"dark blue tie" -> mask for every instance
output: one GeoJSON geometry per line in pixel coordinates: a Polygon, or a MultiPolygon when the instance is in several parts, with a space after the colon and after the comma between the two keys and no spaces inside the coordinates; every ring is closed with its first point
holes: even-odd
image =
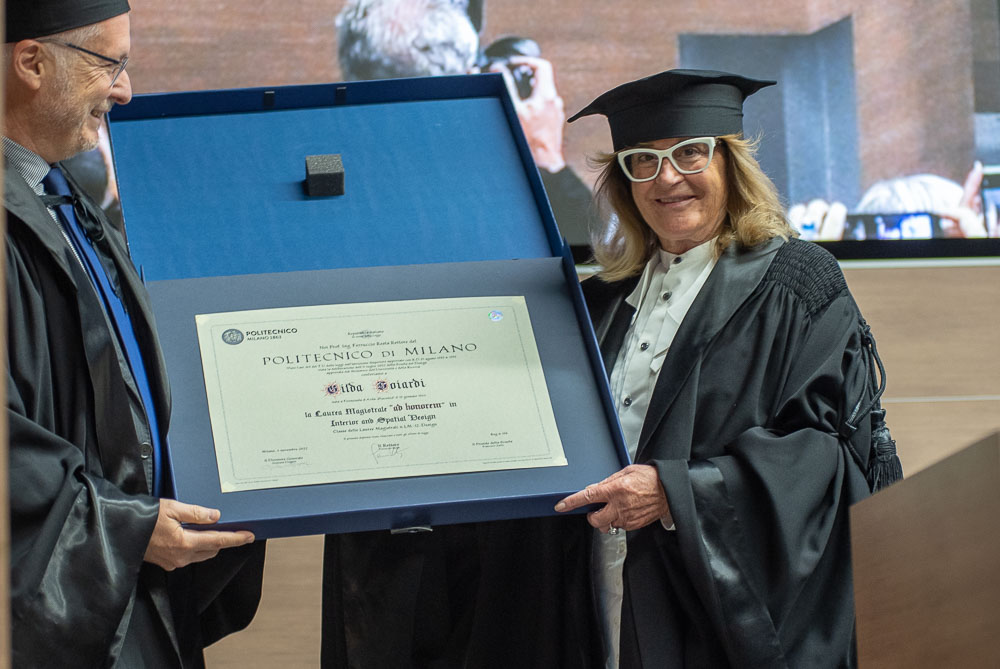
{"type": "MultiPolygon", "coordinates": [[[[74,208],[72,192],[60,168],[55,165],[42,181],[47,193],[64,197],[64,202],[53,206],[63,227],[82,261],[114,327],[144,405],[150,426],[153,450],[153,495],[160,496],[161,452],[157,418],[145,366],[136,336],[129,316],[119,296],[114,289],[94,247],[78,221],[74,208]]],[[[99,230],[100,226],[91,226],[99,230]]]]}

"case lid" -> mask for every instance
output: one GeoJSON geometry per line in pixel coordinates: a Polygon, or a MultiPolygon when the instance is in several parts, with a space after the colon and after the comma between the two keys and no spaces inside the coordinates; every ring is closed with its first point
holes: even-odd
{"type": "MultiPolygon", "coordinates": [[[[147,279],[174,393],[168,457],[177,498],[223,510],[221,527],[253,529],[258,538],[448,523],[552,514],[555,501],[613,473],[629,461],[568,248],[562,242],[501,75],[493,74],[279,88],[147,95],[112,113],[111,136],[131,255],[147,279]],[[352,302],[509,294],[525,297],[568,466],[326,484],[221,493],[194,322],[194,315],[248,309],[352,302]],[[307,156],[338,154],[343,168],[344,195],[309,196],[305,187],[307,156]]],[[[337,160],[319,161],[336,169],[337,160]]]]}
{"type": "Polygon", "coordinates": [[[137,96],[129,105],[113,109],[110,126],[124,217],[133,259],[149,280],[319,269],[558,256],[563,254],[561,239],[501,76],[493,74],[137,96]],[[306,156],[340,154],[343,163],[344,195],[322,197],[306,195],[306,156]]]}

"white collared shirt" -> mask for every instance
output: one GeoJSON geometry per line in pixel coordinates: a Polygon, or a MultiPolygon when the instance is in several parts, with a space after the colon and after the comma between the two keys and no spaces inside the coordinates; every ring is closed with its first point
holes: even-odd
{"type": "Polygon", "coordinates": [[[8,162],[9,166],[21,175],[36,194],[41,197],[44,193],[42,181],[51,169],[50,165],[40,156],[7,137],[3,135],[3,153],[8,162]]]}
{"type": "MultiPolygon", "coordinates": [[[[713,239],[679,255],[661,250],[649,260],[635,289],[625,301],[636,310],[610,376],[610,387],[631,459],[635,458],[642,427],[657,378],[673,340],[687,312],[716,264],[713,239]]],[[[617,669],[619,662],[620,617],[623,593],[622,573],[627,549],[626,534],[624,530],[615,536],[596,532],[593,547],[593,568],[607,651],[606,668],[617,669]]]]}

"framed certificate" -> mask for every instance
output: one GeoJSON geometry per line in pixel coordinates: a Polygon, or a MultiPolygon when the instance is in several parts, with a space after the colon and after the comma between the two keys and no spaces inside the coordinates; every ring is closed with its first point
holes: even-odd
{"type": "Polygon", "coordinates": [[[628,460],[572,260],[552,217],[537,171],[500,74],[140,96],[112,113],[111,132],[129,247],[151,295],[173,395],[167,457],[174,494],[183,501],[221,509],[222,528],[247,528],[264,537],[416,527],[551,514],[556,500],[620,469],[628,460]],[[338,196],[311,197],[304,186],[306,156],[341,155],[345,190],[338,196]]]}
{"type": "Polygon", "coordinates": [[[397,301],[264,309],[196,315],[196,323],[222,492],[367,480],[566,465],[525,301],[521,295],[397,301]]]}

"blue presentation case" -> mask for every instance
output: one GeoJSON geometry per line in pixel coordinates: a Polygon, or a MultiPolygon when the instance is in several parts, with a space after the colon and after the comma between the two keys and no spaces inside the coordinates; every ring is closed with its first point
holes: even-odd
{"type": "Polygon", "coordinates": [[[569,250],[560,236],[501,75],[491,74],[318,85],[142,95],[112,113],[109,127],[129,249],[150,291],[172,387],[173,406],[166,457],[174,493],[179,500],[221,509],[220,528],[248,528],[261,538],[383,529],[414,531],[443,524],[548,515],[557,499],[604,478],[629,462],[569,250]],[[524,295],[568,466],[387,479],[221,493],[194,318],[202,313],[327,304],[490,295],[524,295]],[[312,198],[304,189],[306,155],[340,154],[344,170],[344,195],[312,198]]]}

